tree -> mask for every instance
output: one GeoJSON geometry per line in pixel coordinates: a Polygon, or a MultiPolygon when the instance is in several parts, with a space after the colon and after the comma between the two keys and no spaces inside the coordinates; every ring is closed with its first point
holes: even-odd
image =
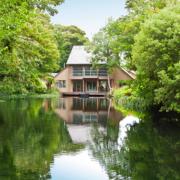
{"type": "Polygon", "coordinates": [[[85,35],[86,35],[84,31],[83,31],[79,28],[75,26],[69,26],[55,25],[54,27],[55,37],[57,41],[59,53],[60,53],[60,59],[59,63],[60,65],[60,69],[63,69],[68,59],[68,58],[73,46],[76,45],[83,45],[88,42],[88,40],[85,35]]]}
{"type": "Polygon", "coordinates": [[[61,1],[42,1],[25,1],[14,0],[13,2],[9,0],[6,0],[2,3],[0,3],[0,10],[1,14],[0,19],[0,93],[18,93],[39,92],[43,92],[45,88],[42,83],[41,79],[47,74],[56,70],[58,66],[57,65],[57,61],[59,58],[59,53],[57,49],[57,45],[54,37],[52,25],[50,23],[49,15],[46,13],[55,5],[61,1]]]}
{"type": "Polygon", "coordinates": [[[139,96],[144,98],[148,106],[157,105],[163,110],[170,111],[174,110],[175,111],[180,112],[179,100],[180,96],[179,91],[180,87],[179,68],[180,66],[179,62],[180,58],[179,50],[180,46],[180,38],[179,34],[180,24],[180,3],[178,6],[174,7],[166,8],[158,13],[154,15],[144,23],[140,32],[136,37],[135,42],[133,49],[133,61],[136,66],[137,70],[137,79],[136,88],[139,96]]]}
{"type": "MultiPolygon", "coordinates": [[[[93,38],[92,42],[90,43],[89,44],[88,48],[89,50],[92,54],[92,62],[94,67],[105,67],[108,71],[109,73],[107,74],[111,74],[111,73],[114,67],[116,67],[120,65],[119,56],[119,54],[117,54],[113,53],[111,43],[111,37],[107,34],[106,29],[107,28],[104,28],[96,34],[95,35],[93,38]]],[[[110,78],[108,75],[108,85],[111,93],[112,87],[111,89],[110,78]]]]}
{"type": "Polygon", "coordinates": [[[122,61],[124,61],[124,65],[129,69],[133,69],[136,70],[136,68],[132,60],[132,49],[135,42],[134,37],[139,33],[141,29],[141,25],[147,20],[145,19],[151,18],[152,15],[157,13],[162,9],[171,5],[176,4],[177,4],[178,0],[128,0],[126,1],[126,5],[128,12],[129,13],[125,16],[120,18],[115,21],[110,21],[106,26],[108,34],[111,37],[112,41],[111,43],[113,47],[113,53],[118,54],[122,54],[122,61]]]}
{"type": "Polygon", "coordinates": [[[28,3],[30,7],[37,8],[43,11],[47,12],[51,15],[53,15],[57,13],[57,11],[54,7],[64,2],[64,0],[30,0],[30,1],[28,0],[28,3]]]}

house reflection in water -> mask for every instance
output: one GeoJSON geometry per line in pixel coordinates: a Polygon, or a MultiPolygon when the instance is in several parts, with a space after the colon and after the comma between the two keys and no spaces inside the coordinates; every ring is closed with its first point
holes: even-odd
{"type": "Polygon", "coordinates": [[[105,125],[107,121],[107,119],[121,119],[121,114],[115,111],[114,108],[110,107],[111,106],[109,100],[105,98],[82,98],[72,97],[68,97],[66,98],[60,98],[56,106],[56,113],[68,124],[76,124],[76,125],[92,123],[93,122],[97,122],[105,125]]]}
{"type": "Polygon", "coordinates": [[[119,112],[115,111],[113,107],[111,107],[111,104],[109,100],[105,98],[94,98],[96,97],[88,98],[67,97],[65,98],[60,98],[57,102],[55,109],[56,114],[62,119],[65,121],[70,135],[74,143],[85,143],[89,141],[91,141],[91,124],[93,123],[97,123],[99,127],[103,131],[105,131],[107,123],[107,121],[114,121],[118,124],[121,119],[122,119],[122,115],[119,112]]]}

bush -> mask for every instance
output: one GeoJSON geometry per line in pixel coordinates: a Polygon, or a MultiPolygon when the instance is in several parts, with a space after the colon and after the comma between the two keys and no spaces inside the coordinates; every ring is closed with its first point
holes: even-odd
{"type": "Polygon", "coordinates": [[[148,108],[145,103],[144,99],[141,98],[136,96],[136,94],[132,89],[127,86],[124,86],[124,87],[117,89],[113,91],[114,100],[116,108],[122,111],[123,110],[132,112],[136,112],[134,111],[141,113],[147,111],[147,107],[148,108]]]}
{"type": "Polygon", "coordinates": [[[131,85],[132,81],[133,80],[119,80],[118,82],[119,86],[126,86],[127,84],[127,86],[131,85]]]}
{"type": "Polygon", "coordinates": [[[113,95],[115,98],[115,99],[119,99],[125,96],[130,96],[132,93],[132,89],[127,86],[124,86],[124,87],[114,90],[113,95]]]}
{"type": "Polygon", "coordinates": [[[179,91],[180,87],[179,68],[180,52],[179,54],[180,40],[179,32],[180,26],[180,3],[175,7],[165,8],[155,15],[154,15],[149,19],[142,25],[140,33],[136,36],[135,40],[135,44],[133,48],[133,60],[135,64],[137,69],[136,84],[137,96],[143,98],[148,106],[159,106],[159,109],[165,111],[175,111],[180,112],[180,104],[179,106],[180,96],[179,91]]]}

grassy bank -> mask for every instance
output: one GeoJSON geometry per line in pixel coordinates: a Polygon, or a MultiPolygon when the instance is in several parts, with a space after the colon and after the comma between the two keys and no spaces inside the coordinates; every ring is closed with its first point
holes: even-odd
{"type": "Polygon", "coordinates": [[[23,94],[10,94],[12,95],[4,94],[0,94],[0,101],[12,99],[21,99],[36,98],[52,98],[59,97],[60,95],[60,94],[57,90],[53,90],[42,94],[33,93],[23,94]]]}
{"type": "Polygon", "coordinates": [[[129,86],[126,86],[113,90],[113,95],[114,105],[115,109],[121,112],[125,115],[132,115],[141,116],[143,115],[145,111],[145,107],[142,101],[142,99],[138,98],[134,95],[133,91],[129,86]]]}

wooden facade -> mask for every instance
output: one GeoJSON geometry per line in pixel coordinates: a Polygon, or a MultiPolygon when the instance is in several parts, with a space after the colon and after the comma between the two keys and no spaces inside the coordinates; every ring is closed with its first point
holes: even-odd
{"type": "MultiPolygon", "coordinates": [[[[91,64],[89,63],[88,62],[86,54],[84,53],[84,49],[80,48],[80,49],[78,52],[79,57],[80,58],[81,58],[81,62],[77,62],[75,56],[73,64],[71,62],[74,56],[70,56],[71,59],[67,63],[66,68],[56,75],[55,79],[56,85],[60,92],[64,95],[79,95],[83,94],[94,95],[106,95],[109,91],[109,83],[113,89],[114,88],[118,87],[118,80],[128,80],[133,79],[132,75],[126,71],[120,68],[116,68],[111,74],[112,75],[108,75],[107,70],[104,68],[97,69],[93,69],[91,64]],[[82,56],[86,56],[82,59],[81,54],[79,52],[80,51],[83,51],[82,56]]],[[[77,47],[71,51],[77,51],[77,47]]]]}

